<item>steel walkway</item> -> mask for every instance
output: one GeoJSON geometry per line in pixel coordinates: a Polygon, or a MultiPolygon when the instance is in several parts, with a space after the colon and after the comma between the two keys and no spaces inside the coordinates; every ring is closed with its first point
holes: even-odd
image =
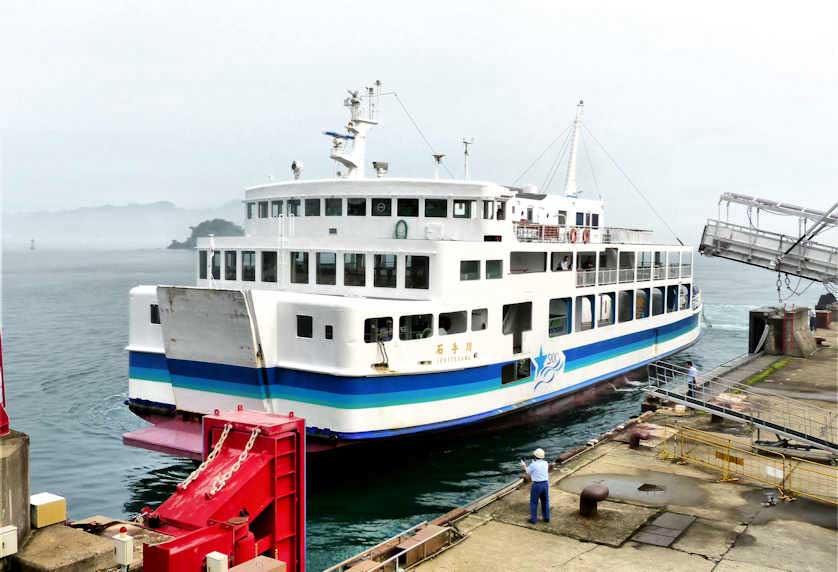
{"type": "Polygon", "coordinates": [[[757,391],[749,386],[712,372],[706,376],[699,375],[695,389],[690,391],[688,385],[687,368],[663,361],[648,365],[648,385],[644,390],[669,401],[725,418],[750,424],[754,427],[776,433],[780,436],[826,450],[838,456],[833,412],[777,394],[761,388],[757,391]]]}

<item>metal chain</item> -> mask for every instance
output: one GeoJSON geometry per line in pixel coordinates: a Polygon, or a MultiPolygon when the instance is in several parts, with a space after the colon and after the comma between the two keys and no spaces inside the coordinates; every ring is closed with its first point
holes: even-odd
{"type": "Polygon", "coordinates": [[[255,441],[261,430],[259,427],[255,427],[252,432],[249,439],[237,460],[231,467],[231,468],[214,479],[210,491],[210,495],[213,496],[222,490],[228,481],[246,459],[250,451],[254,445],[255,441]]]}
{"type": "Polygon", "coordinates": [[[220,451],[232,427],[232,424],[225,424],[222,434],[212,450],[204,461],[178,486],[178,490],[185,490],[190,483],[194,481],[203,470],[212,463],[220,451]]]}

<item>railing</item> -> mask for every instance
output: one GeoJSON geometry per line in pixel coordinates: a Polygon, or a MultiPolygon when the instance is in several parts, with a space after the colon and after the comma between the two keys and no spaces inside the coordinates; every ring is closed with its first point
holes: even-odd
{"type": "Polygon", "coordinates": [[[681,278],[689,278],[691,275],[691,264],[683,264],[681,265],[680,274],[681,278]]]}
{"type": "Polygon", "coordinates": [[[593,329],[593,322],[591,321],[581,321],[579,327],[579,331],[582,331],[589,330],[593,329]]]}
{"type": "Polygon", "coordinates": [[[671,279],[675,278],[679,278],[679,276],[680,264],[673,264],[669,265],[668,277],[671,279]]]}
{"type": "Polygon", "coordinates": [[[635,272],[633,268],[627,269],[619,269],[619,283],[633,282],[634,278],[635,272]]]}
{"type": "Polygon", "coordinates": [[[757,392],[749,386],[717,375],[700,375],[693,383],[689,382],[688,369],[674,364],[660,361],[648,365],[649,383],[647,391],[669,400],[716,415],[748,423],[798,441],[838,453],[838,444],[836,444],[833,414],[830,410],[798,402],[793,399],[761,388],[757,392]]]}
{"type": "Polygon", "coordinates": [[[637,281],[648,281],[651,279],[652,271],[652,267],[639,267],[637,270],[637,281]]]}
{"type": "Polygon", "coordinates": [[[597,278],[596,270],[577,270],[576,283],[577,287],[586,286],[592,286],[596,284],[596,276],[597,278]]]}
{"type": "Polygon", "coordinates": [[[651,240],[651,231],[613,227],[573,227],[539,224],[522,221],[513,223],[517,240],[524,242],[551,242],[566,243],[571,242],[571,231],[576,230],[576,242],[583,242],[583,233],[586,229],[590,234],[589,242],[611,244],[615,243],[632,244],[648,244],[651,240]]]}
{"type": "Polygon", "coordinates": [[[696,292],[697,291],[693,291],[692,302],[692,309],[696,309],[701,305],[702,301],[702,295],[700,291],[696,292]]]}
{"type": "Polygon", "coordinates": [[[613,322],[610,318],[606,318],[604,319],[599,319],[597,322],[597,326],[600,327],[608,326],[613,324],[613,322]]]}
{"type": "Polygon", "coordinates": [[[617,282],[618,272],[616,269],[603,269],[599,271],[599,284],[612,284],[617,282]]]}
{"type": "Polygon", "coordinates": [[[653,268],[653,279],[656,280],[661,280],[665,278],[665,268],[663,267],[658,266],[658,267],[653,268]]]}
{"type": "Polygon", "coordinates": [[[731,440],[718,435],[689,428],[680,428],[673,438],[664,442],[661,451],[663,457],[698,464],[719,471],[722,475],[722,480],[731,480],[740,477],[776,488],[786,500],[796,496],[804,496],[825,503],[838,504],[838,468],[783,455],[774,451],[763,453],[761,449],[749,450],[731,440]]]}

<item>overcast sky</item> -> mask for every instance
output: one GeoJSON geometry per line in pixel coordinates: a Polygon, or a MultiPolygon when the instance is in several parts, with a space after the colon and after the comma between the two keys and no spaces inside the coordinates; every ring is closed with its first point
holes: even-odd
{"type": "MultiPolygon", "coordinates": [[[[461,137],[474,136],[472,177],[509,184],[572,119],[577,99],[585,98],[585,123],[687,241],[697,242],[703,218],[715,213],[718,194],[733,191],[825,208],[838,198],[838,9],[835,2],[486,2],[158,2],[4,1],[0,10],[0,56],[4,89],[0,90],[3,209],[7,212],[166,200],[191,208],[237,200],[246,186],[288,176],[292,159],[303,161],[308,179],[332,173],[324,129],[340,129],[345,122],[344,90],[379,81],[398,92],[436,149],[449,155],[452,172],[462,175],[461,137]]],[[[372,133],[368,160],[389,160],[393,176],[431,176],[431,154],[393,99],[382,101],[382,126],[372,133]]],[[[586,142],[591,161],[580,159],[580,183],[587,196],[604,195],[612,224],[661,227],[591,139],[586,142]]],[[[541,185],[554,154],[549,154],[524,182],[541,185]]],[[[561,193],[563,173],[549,190],[561,193]]]]}

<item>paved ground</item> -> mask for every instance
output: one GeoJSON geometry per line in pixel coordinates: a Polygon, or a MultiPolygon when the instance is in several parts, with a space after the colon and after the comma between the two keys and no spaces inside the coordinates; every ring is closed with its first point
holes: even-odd
{"type": "MultiPolygon", "coordinates": [[[[747,446],[751,438],[746,429],[731,422],[710,425],[709,416],[694,414],[681,417],[661,411],[652,416],[649,426],[655,437],[635,452],[618,440],[607,441],[551,473],[551,523],[528,524],[528,487],[524,487],[474,513],[456,525],[466,535],[465,540],[418,567],[422,572],[587,570],[602,572],[609,570],[632,571],[704,570],[720,572],[747,572],[759,570],[838,571],[838,511],[834,505],[819,504],[802,498],[768,507],[764,503],[771,490],[743,482],[719,482],[717,472],[660,458],[661,449],[671,431],[662,426],[687,425],[731,438],[747,446]],[[668,512],[673,520],[692,522],[667,548],[632,540],[639,530],[660,532],[660,527],[645,528],[656,518],[668,512]],[[598,482],[608,485],[611,494],[594,519],[584,519],[577,514],[578,493],[585,485],[598,482]]],[[[838,382],[838,338],[835,332],[820,332],[828,336],[833,347],[808,360],[796,359],[761,382],[762,386],[813,395],[835,392],[838,382]]],[[[834,407],[828,400],[815,399],[821,406],[834,407]]]]}

